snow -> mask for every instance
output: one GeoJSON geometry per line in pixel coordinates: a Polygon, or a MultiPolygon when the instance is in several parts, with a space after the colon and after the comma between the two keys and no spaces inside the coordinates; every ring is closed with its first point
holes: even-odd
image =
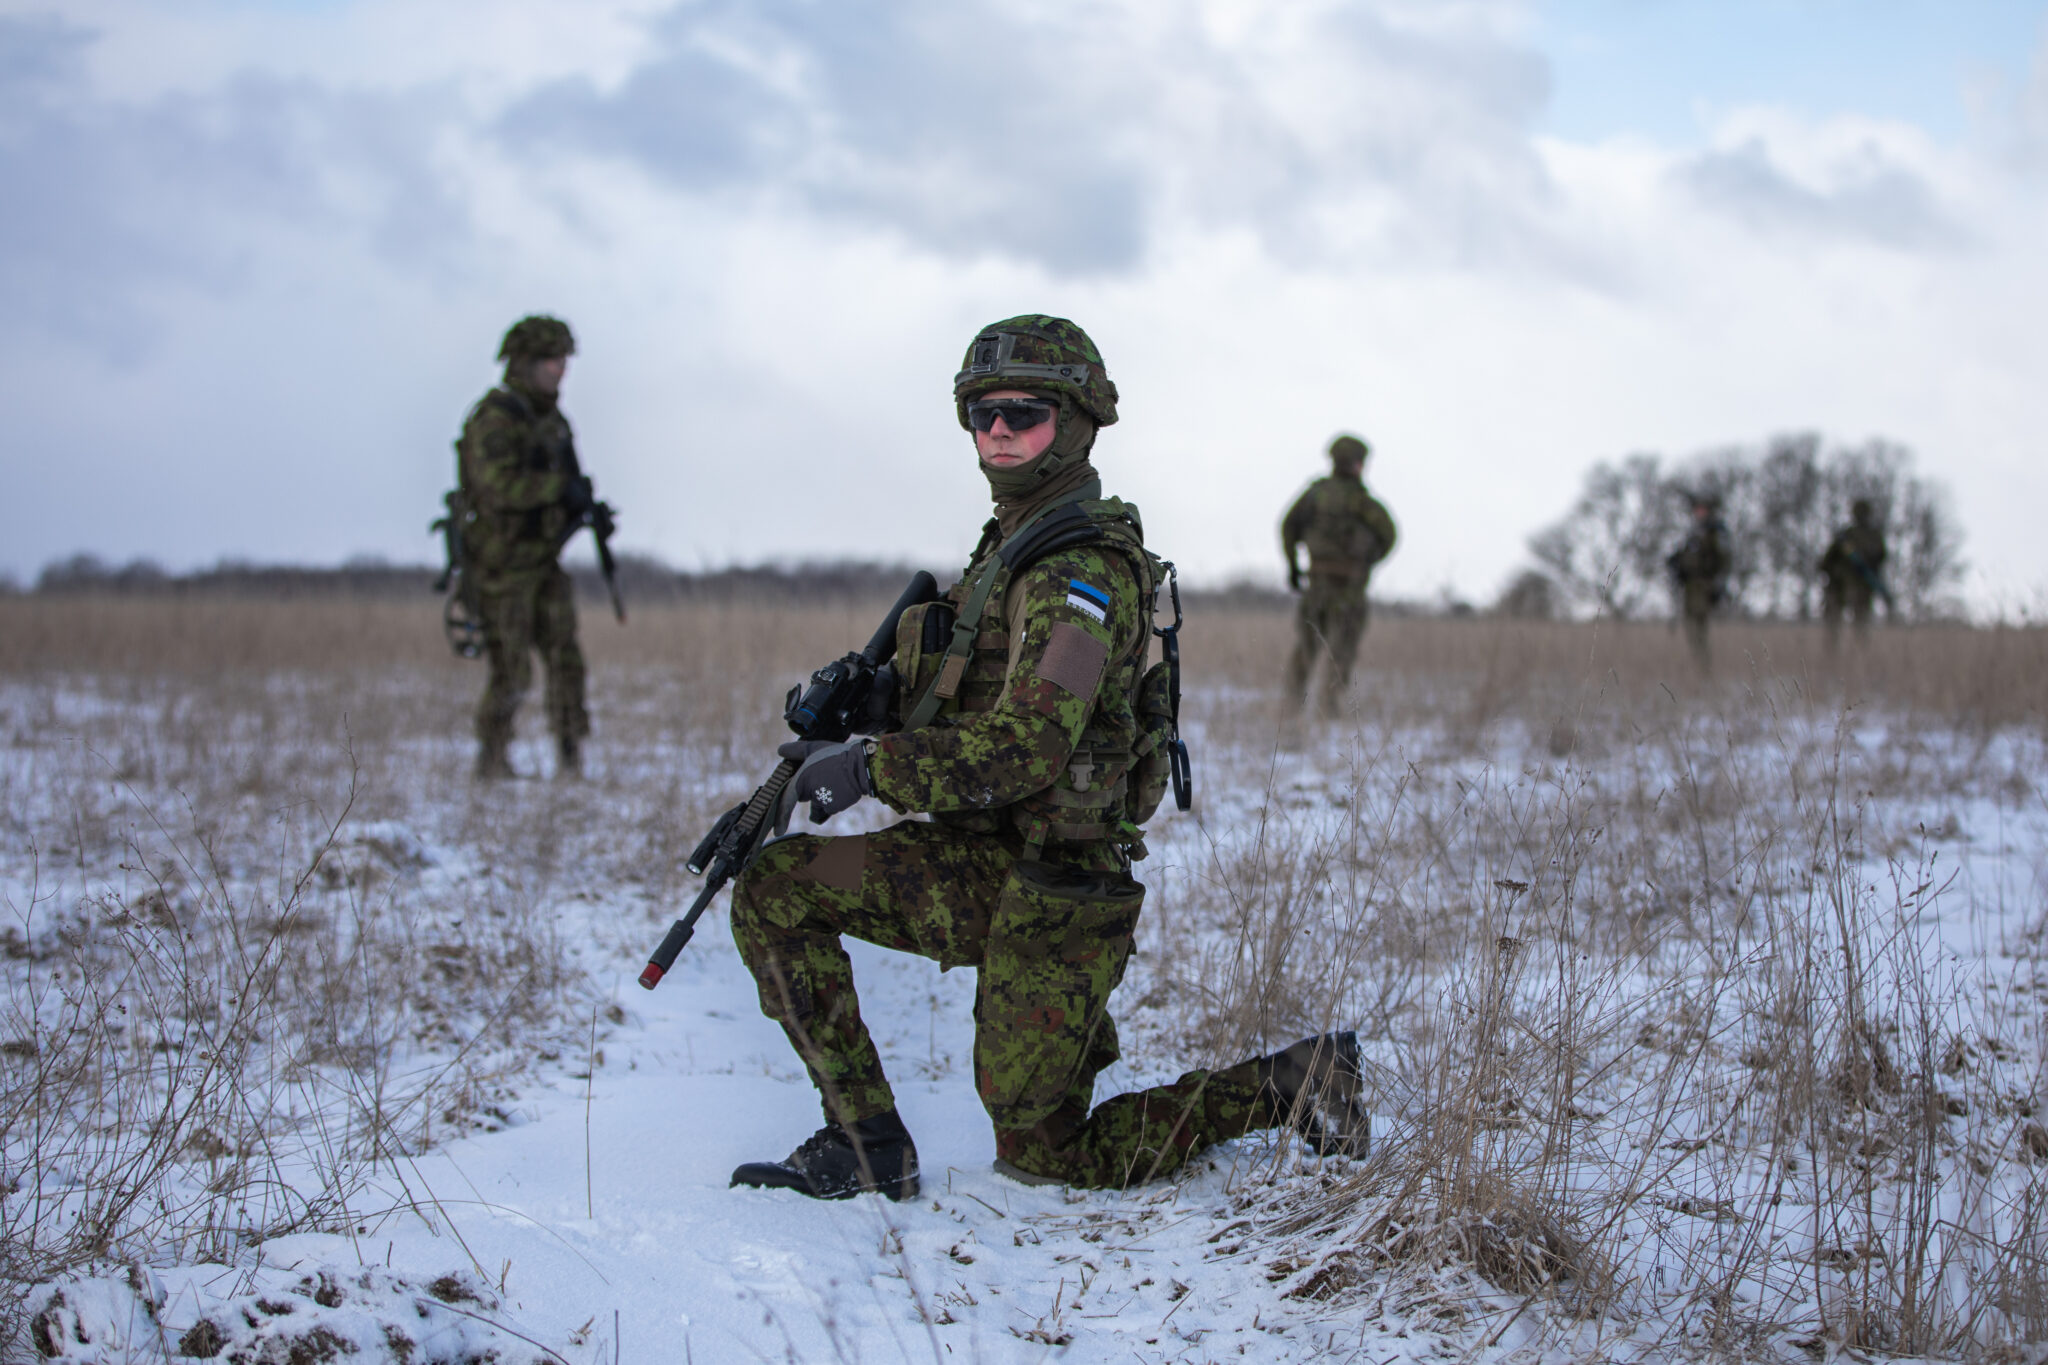
{"type": "MultiPolygon", "coordinates": [[[[1439,1258],[1404,1267],[1387,1166],[1314,1159],[1275,1135],[1222,1145],[1179,1179],[1120,1193],[1025,1187],[992,1172],[993,1140],[970,1080],[972,973],[851,944],[864,1007],[920,1153],[925,1185],[915,1200],[821,1202],[727,1185],[733,1166],[786,1153],[821,1122],[815,1093],[755,994],[716,912],[654,994],[633,977],[694,883],[591,884],[572,871],[532,875],[508,859],[502,829],[566,828],[588,843],[614,841],[671,753],[594,754],[597,780],[578,790],[523,783],[496,796],[443,797],[432,782],[341,829],[332,892],[432,909],[458,944],[464,915],[531,915],[581,976],[551,997],[553,1014],[495,1055],[463,1117],[353,1158],[344,1216],[222,1255],[101,1266],[45,1285],[34,1300],[60,1360],[162,1360],[205,1319],[234,1359],[282,1360],[324,1331],[350,1359],[638,1361],[1396,1361],[1450,1355],[1641,1359],[1704,1341],[1699,1279],[1726,1271],[1733,1301],[1769,1316],[1863,1253],[1825,1205],[1850,1196],[1798,1141],[1779,1141],[1732,1090],[1755,1085],[1757,1049],[1822,1048],[1820,1034],[1771,1034],[1759,1009],[1825,916],[1779,921],[1843,886],[1870,912],[1836,942],[1870,954],[1875,1014],[1958,1044],[1944,1086],[1966,1108],[1929,1140],[1958,1166],[1972,1154],[1994,1174],[1926,1190],[1927,1209],[2005,1246],[2013,1202],[2042,1187],[2022,1122],[2042,1096],[2047,811],[2026,775],[2043,771],[2038,736],[1902,733],[1882,715],[1746,729],[1701,722],[1594,760],[1552,757],[1542,737],[1506,724],[1477,750],[1451,742],[1444,724],[1332,729],[1291,744],[1228,729],[1221,693],[1191,699],[1201,815],[1161,819],[1140,874],[1153,887],[1137,961],[1116,1002],[1127,1054],[1098,1093],[1169,1079],[1190,1063],[1187,1030],[1208,1026],[1200,989],[1225,990],[1258,915],[1310,915],[1318,934],[1350,913],[1417,936],[1420,985],[1400,986],[1394,961],[1346,960],[1327,998],[1331,1022],[1365,1027],[1389,980],[1406,993],[1366,1040],[1377,1069],[1379,1162],[1434,1140],[1452,1045],[1420,1024],[1482,1013],[1490,980],[1523,1030],[1585,1016],[1589,1063],[1568,1087],[1504,1066],[1496,1156],[1614,1219],[1602,1242],[1616,1258],[1613,1303],[1572,1321],[1567,1294],[1514,1292],[1439,1258]],[[1759,783],[1832,760],[1842,772],[1851,857],[1838,881],[1820,874],[1797,801],[1759,783]],[[1703,782],[1727,786],[1707,852],[1665,814],[1703,782]],[[1624,923],[1649,924],[1641,950],[1611,950],[1624,923]],[[1583,1134],[1566,1160],[1540,1150],[1564,1127],[1583,1134]],[[1569,1104],[1568,1123],[1516,1118],[1569,1104]],[[1639,1185],[1616,1203],[1617,1172],[1639,1185]]],[[[432,1111],[489,1011],[473,1000],[386,1053],[394,1109],[432,1111]]],[[[76,874],[31,893],[19,859],[6,872],[26,925],[89,893],[76,874]]],[[[694,756],[679,776],[713,813],[747,777],[694,756]]],[[[119,718],[115,702],[91,693],[56,706],[56,727],[119,718]]],[[[1788,1360],[1836,1348],[1788,1328],[1755,1344],[1788,1360]]],[[[1989,1272],[1981,1248],[1942,1271],[1960,1281],[1989,1272]]],[[[831,828],[872,828],[888,817],[869,805],[831,828]]],[[[428,761],[444,773],[461,760],[453,742],[428,761]]],[[[35,788],[15,750],[15,799],[35,788]]]]}

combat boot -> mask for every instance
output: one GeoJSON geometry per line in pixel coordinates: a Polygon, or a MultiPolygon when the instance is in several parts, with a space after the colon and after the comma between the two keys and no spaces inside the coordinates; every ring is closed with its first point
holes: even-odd
{"type": "Polygon", "coordinates": [[[485,743],[479,748],[474,771],[475,778],[482,781],[496,781],[516,778],[517,774],[510,764],[505,745],[485,743]]]}
{"type": "Polygon", "coordinates": [[[579,741],[575,737],[565,735],[557,738],[558,759],[555,776],[559,780],[579,780],[583,775],[579,741]]]}
{"type": "Polygon", "coordinates": [[[1275,1106],[1281,1119],[1295,1128],[1313,1150],[1322,1155],[1366,1156],[1370,1149],[1370,1117],[1362,1099],[1363,1082],[1360,1055],[1355,1033],[1343,1031],[1308,1038],[1255,1063],[1261,1093],[1275,1106]]]}
{"type": "Polygon", "coordinates": [[[732,1173],[731,1187],[789,1188],[813,1198],[837,1200],[875,1191],[897,1201],[917,1195],[919,1187],[918,1162],[913,1140],[895,1110],[855,1122],[850,1129],[831,1122],[816,1132],[782,1162],[754,1162],[741,1165],[732,1173]]]}

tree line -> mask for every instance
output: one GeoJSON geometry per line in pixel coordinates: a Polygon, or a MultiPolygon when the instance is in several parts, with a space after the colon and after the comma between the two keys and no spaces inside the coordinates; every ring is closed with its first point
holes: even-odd
{"type": "Polygon", "coordinates": [[[1944,486],[1914,472],[1911,450],[1885,439],[1833,446],[1814,433],[1798,433],[1708,451],[1676,463],[1646,452],[1595,464],[1587,473],[1578,498],[1564,517],[1534,534],[1527,543],[1535,564],[1514,576],[1497,605],[1506,614],[1537,617],[1597,614],[1625,618],[1657,613],[1674,602],[1666,559],[1687,534],[1692,501],[1702,496],[1718,500],[1733,563],[1728,582],[1728,610],[1747,615],[1806,620],[1817,615],[1823,584],[1815,566],[1837,529],[1847,523],[1852,500],[1871,500],[1891,552],[1884,576],[1901,617],[1924,619],[1958,612],[1963,536],[1944,486]]]}

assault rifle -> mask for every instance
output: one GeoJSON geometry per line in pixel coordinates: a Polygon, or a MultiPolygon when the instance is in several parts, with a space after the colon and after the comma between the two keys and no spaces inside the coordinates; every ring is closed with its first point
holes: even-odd
{"type": "Polygon", "coordinates": [[[576,482],[577,495],[569,504],[576,512],[577,518],[566,534],[565,539],[586,526],[592,531],[601,573],[617,622],[624,624],[626,616],[616,578],[616,566],[609,542],[616,529],[616,513],[609,503],[597,499],[588,476],[578,475],[576,482]]]}
{"type": "MultiPolygon", "coordinates": [[[[917,572],[865,646],[813,672],[808,684],[792,687],[785,701],[784,720],[801,740],[842,741],[866,724],[878,673],[894,654],[898,621],[908,609],[938,597],[937,583],[929,572],[917,572]]],[[[764,846],[786,787],[800,765],[785,758],[749,799],[723,814],[687,860],[688,871],[706,878],[703,887],[684,915],[674,922],[638,978],[641,987],[654,990],[694,934],[694,925],[726,883],[745,869],[764,846]]]]}
{"type": "Polygon", "coordinates": [[[1884,603],[1888,617],[1896,615],[1895,601],[1880,573],[1869,565],[1860,552],[1848,549],[1847,558],[1850,566],[1876,597],[1884,603]]]}

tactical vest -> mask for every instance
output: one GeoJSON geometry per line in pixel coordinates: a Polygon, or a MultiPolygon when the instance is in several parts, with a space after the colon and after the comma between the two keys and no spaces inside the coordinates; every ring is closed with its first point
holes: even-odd
{"type": "Polygon", "coordinates": [[[1387,554],[1388,547],[1366,519],[1374,500],[1360,482],[1325,476],[1310,491],[1310,517],[1301,539],[1309,554],[1311,575],[1346,580],[1363,580],[1374,565],[1387,554]]]}
{"type": "Polygon", "coordinates": [[[1000,543],[994,525],[985,533],[966,574],[942,599],[909,610],[899,623],[896,660],[904,730],[957,723],[964,717],[996,710],[1007,686],[1015,611],[1008,590],[1032,565],[1060,551],[1084,544],[1114,549],[1128,560],[1138,584],[1142,627],[1131,641],[1114,642],[1092,711],[1066,765],[1051,785],[999,809],[933,812],[934,821],[982,834],[1011,828],[1024,838],[1028,857],[1039,856],[1048,840],[1082,843],[1109,841],[1133,847],[1133,856],[1143,856],[1138,827],[1158,804],[1163,785],[1146,780],[1154,753],[1163,745],[1171,718],[1146,714],[1164,708],[1164,677],[1154,681],[1145,670],[1154,595],[1168,567],[1145,548],[1139,509],[1119,499],[1083,498],[1052,506],[1000,543]]]}
{"type": "MultiPolygon", "coordinates": [[[[574,528],[566,508],[551,506],[519,510],[492,508],[490,496],[473,487],[469,466],[458,440],[457,476],[463,509],[461,521],[465,560],[483,572],[536,567],[551,563],[574,528]]],[[[464,440],[479,413],[488,407],[519,422],[529,432],[528,472],[561,472],[573,477],[580,472],[571,427],[558,410],[540,415],[523,395],[502,386],[491,389],[475,406],[464,426],[464,440]]]]}

